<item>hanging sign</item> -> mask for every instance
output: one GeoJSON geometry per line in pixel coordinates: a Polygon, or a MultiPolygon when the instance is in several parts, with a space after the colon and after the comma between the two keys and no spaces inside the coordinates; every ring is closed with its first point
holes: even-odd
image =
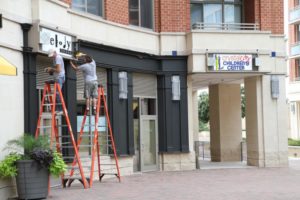
{"type": "Polygon", "coordinates": [[[40,28],[40,42],[38,42],[42,45],[40,47],[42,51],[47,52],[51,49],[55,49],[58,54],[68,57],[72,57],[72,46],[73,38],[72,36],[61,33],[45,28],[40,28]]]}
{"type": "Polygon", "coordinates": [[[251,71],[253,70],[252,61],[252,55],[242,54],[213,54],[214,65],[213,68],[214,71],[251,71]]]}

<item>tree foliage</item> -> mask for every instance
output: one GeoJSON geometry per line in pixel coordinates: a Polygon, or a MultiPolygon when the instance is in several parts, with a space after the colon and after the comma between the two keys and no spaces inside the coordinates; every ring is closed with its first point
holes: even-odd
{"type": "Polygon", "coordinates": [[[198,107],[199,121],[203,122],[204,123],[208,123],[209,119],[209,96],[207,92],[204,92],[200,94],[198,100],[198,107]]]}
{"type": "MultiPolygon", "coordinates": [[[[209,122],[209,95],[207,92],[203,92],[199,95],[198,102],[198,108],[199,120],[199,124],[202,123],[200,124],[204,123],[204,124],[209,122]]],[[[245,116],[245,91],[244,87],[241,87],[241,112],[242,116],[240,117],[244,118],[245,116]]]]}

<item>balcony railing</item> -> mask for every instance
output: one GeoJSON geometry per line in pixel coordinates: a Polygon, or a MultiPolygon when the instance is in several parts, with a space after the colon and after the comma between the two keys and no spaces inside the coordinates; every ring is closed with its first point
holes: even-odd
{"type": "Polygon", "coordinates": [[[290,52],[290,56],[295,56],[299,55],[300,57],[300,42],[298,42],[296,43],[291,45],[290,52]]]}
{"type": "Polygon", "coordinates": [[[240,30],[255,31],[259,30],[259,24],[253,23],[207,23],[197,22],[192,25],[192,30],[200,30],[204,29],[209,30],[240,30]]]}
{"type": "Polygon", "coordinates": [[[289,11],[289,21],[290,23],[294,23],[298,21],[300,22],[300,6],[298,6],[293,9],[289,11]]]}

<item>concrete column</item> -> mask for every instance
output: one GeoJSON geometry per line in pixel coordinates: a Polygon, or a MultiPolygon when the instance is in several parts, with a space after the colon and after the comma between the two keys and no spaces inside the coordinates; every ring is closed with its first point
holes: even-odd
{"type": "Polygon", "coordinates": [[[244,80],[245,89],[246,107],[246,125],[247,157],[247,161],[248,165],[257,166],[264,166],[263,137],[263,120],[262,109],[263,111],[262,104],[262,88],[261,77],[251,77],[244,80]]]}
{"type": "Polygon", "coordinates": [[[288,151],[287,144],[288,122],[288,108],[285,95],[285,75],[276,75],[279,79],[279,98],[272,98],[271,93],[271,75],[262,75],[264,76],[250,77],[245,79],[246,112],[246,121],[247,143],[247,158],[248,165],[252,165],[262,167],[268,167],[287,166],[288,162],[287,151],[288,151]]]}
{"type": "Polygon", "coordinates": [[[198,107],[198,93],[197,91],[193,91],[192,93],[193,105],[193,129],[194,141],[198,141],[199,139],[199,124],[198,107]]]}
{"type": "Polygon", "coordinates": [[[241,105],[240,84],[220,84],[216,85],[209,86],[209,95],[210,117],[210,130],[211,152],[211,157],[212,161],[241,161],[241,146],[242,136],[241,113],[241,105]]]}

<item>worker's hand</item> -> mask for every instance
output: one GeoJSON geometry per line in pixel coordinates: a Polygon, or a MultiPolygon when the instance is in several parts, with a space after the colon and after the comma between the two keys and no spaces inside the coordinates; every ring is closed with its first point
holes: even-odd
{"type": "Polygon", "coordinates": [[[45,72],[51,74],[49,75],[53,75],[53,71],[51,67],[47,67],[46,69],[45,67],[45,72]]]}

